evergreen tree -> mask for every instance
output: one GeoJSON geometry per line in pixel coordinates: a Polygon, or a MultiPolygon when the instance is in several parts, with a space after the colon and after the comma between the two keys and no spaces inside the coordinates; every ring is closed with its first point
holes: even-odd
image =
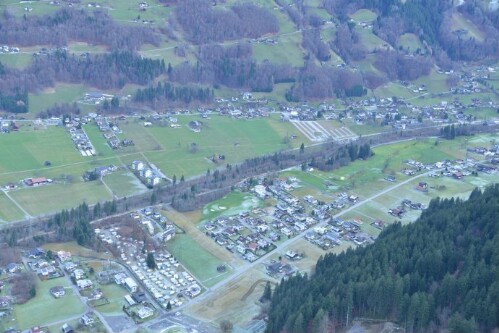
{"type": "Polygon", "coordinates": [[[157,266],[156,263],[154,255],[154,253],[150,252],[148,252],[146,259],[146,264],[149,269],[156,269],[157,266]]]}

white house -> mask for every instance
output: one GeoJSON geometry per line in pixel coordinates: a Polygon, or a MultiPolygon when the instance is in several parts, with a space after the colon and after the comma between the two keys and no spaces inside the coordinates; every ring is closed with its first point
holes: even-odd
{"type": "Polygon", "coordinates": [[[138,286],[136,282],[131,277],[127,277],[126,279],[125,277],[124,283],[125,287],[131,292],[136,292],[138,288],[138,286]]]}
{"type": "Polygon", "coordinates": [[[80,290],[83,290],[91,288],[93,285],[92,281],[88,279],[77,280],[77,285],[80,290]]]}

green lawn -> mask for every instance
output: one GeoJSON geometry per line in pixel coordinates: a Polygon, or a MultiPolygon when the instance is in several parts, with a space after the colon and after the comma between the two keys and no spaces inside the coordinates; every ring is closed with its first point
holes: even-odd
{"type": "Polygon", "coordinates": [[[230,193],[224,197],[209,204],[204,207],[202,211],[202,220],[210,220],[223,215],[228,216],[235,215],[243,211],[247,211],[251,209],[259,207],[262,203],[262,201],[252,196],[247,193],[236,192],[230,193]]]}
{"type": "Polygon", "coordinates": [[[128,196],[146,191],[147,189],[141,182],[138,178],[129,171],[124,170],[120,170],[104,177],[104,181],[112,190],[114,194],[120,197],[128,196]]]}
{"type": "Polygon", "coordinates": [[[123,315],[122,307],[125,303],[124,296],[130,293],[123,287],[113,283],[108,285],[101,285],[100,288],[104,294],[104,295],[110,302],[109,304],[103,305],[96,308],[96,310],[106,315],[113,314],[118,314],[123,315]]]}
{"type": "Polygon", "coordinates": [[[3,221],[8,222],[13,221],[20,220],[24,218],[24,214],[6,195],[2,192],[0,192],[0,225],[3,221]]]}
{"type": "Polygon", "coordinates": [[[0,153],[2,157],[0,160],[0,173],[19,171],[44,168],[44,161],[50,161],[53,166],[57,166],[85,161],[84,159],[74,147],[72,142],[68,134],[64,128],[58,127],[50,127],[45,130],[39,130],[27,129],[26,131],[14,132],[0,137],[0,153]]]}
{"type": "Polygon", "coordinates": [[[70,282],[65,278],[59,278],[57,279],[37,282],[37,294],[35,298],[22,305],[18,305],[14,307],[14,315],[16,326],[20,329],[25,330],[35,326],[42,326],[71,317],[81,315],[85,312],[85,307],[80,301],[70,288],[70,282]],[[56,300],[49,292],[50,288],[55,286],[62,286],[66,287],[66,296],[56,300]]]}
{"type": "Polygon", "coordinates": [[[103,184],[98,181],[92,182],[74,182],[70,184],[53,184],[32,188],[27,188],[11,191],[10,194],[20,205],[32,215],[37,215],[51,213],[59,211],[63,209],[69,209],[78,205],[84,202],[88,204],[94,204],[100,201],[112,200],[112,197],[103,184]]]}
{"type": "Polygon", "coordinates": [[[232,270],[228,267],[225,273],[219,273],[216,267],[224,263],[207,251],[191,238],[187,235],[183,234],[178,234],[171,240],[166,243],[167,250],[174,256],[205,286],[210,287],[230,275],[232,270]]]}

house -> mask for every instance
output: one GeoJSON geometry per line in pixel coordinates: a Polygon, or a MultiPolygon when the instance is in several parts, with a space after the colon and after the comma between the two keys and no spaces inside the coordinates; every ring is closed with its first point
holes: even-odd
{"type": "Polygon", "coordinates": [[[124,283],[124,281],[127,277],[128,276],[124,273],[117,273],[119,274],[115,274],[114,277],[115,283],[119,285],[123,285],[124,283]]]}
{"type": "Polygon", "coordinates": [[[154,312],[151,308],[147,306],[144,306],[138,309],[137,314],[138,315],[140,319],[145,319],[152,316],[154,313],[154,312]]]}
{"type": "Polygon", "coordinates": [[[9,264],[5,266],[5,271],[9,273],[14,273],[19,272],[22,268],[23,267],[19,264],[15,263],[9,263],[9,264]]]}
{"type": "Polygon", "coordinates": [[[61,331],[64,333],[73,333],[74,331],[73,327],[66,323],[61,327],[61,331]]]}
{"type": "Polygon", "coordinates": [[[57,256],[61,262],[63,262],[71,260],[71,253],[66,251],[58,251],[57,254],[57,256]]]}
{"type": "Polygon", "coordinates": [[[69,273],[73,272],[77,267],[78,266],[74,263],[70,261],[64,263],[64,269],[69,273]]]}
{"type": "Polygon", "coordinates": [[[73,274],[76,280],[80,280],[84,278],[85,277],[85,273],[83,269],[75,269],[73,272],[73,274]]]}
{"type": "Polygon", "coordinates": [[[87,313],[82,316],[80,320],[83,325],[86,326],[90,326],[94,324],[94,320],[92,316],[91,317],[91,313],[87,313]]]}
{"type": "Polygon", "coordinates": [[[147,298],[144,292],[138,291],[140,292],[135,292],[131,294],[131,298],[137,303],[139,303],[139,304],[147,301],[147,298]]]}
{"type": "Polygon", "coordinates": [[[47,333],[49,332],[48,328],[44,327],[35,326],[28,330],[29,333],[47,333]]]}
{"type": "Polygon", "coordinates": [[[129,306],[133,306],[133,305],[137,304],[133,298],[129,295],[125,295],[124,298],[126,302],[129,306]]]}
{"type": "Polygon", "coordinates": [[[291,260],[295,260],[299,258],[298,254],[296,252],[289,250],[285,253],[285,255],[286,257],[291,260]]]}
{"type": "Polygon", "coordinates": [[[44,177],[38,177],[34,178],[29,178],[24,180],[25,184],[28,186],[37,186],[49,183],[53,182],[52,181],[51,179],[48,179],[44,177]]]}
{"type": "Polygon", "coordinates": [[[61,297],[65,296],[65,291],[64,287],[60,286],[55,286],[51,288],[50,289],[50,293],[51,293],[53,297],[57,298],[61,298],[61,297]]]}
{"type": "Polygon", "coordinates": [[[28,257],[32,259],[35,259],[45,255],[46,253],[43,249],[37,248],[30,250],[28,254],[28,257]]]}
{"type": "Polygon", "coordinates": [[[419,182],[417,187],[416,185],[416,189],[423,192],[427,192],[428,190],[428,184],[425,182],[420,182],[419,182]]]}
{"type": "Polygon", "coordinates": [[[80,290],[83,290],[91,288],[93,285],[92,281],[88,279],[77,280],[77,285],[80,290]]]}
{"type": "Polygon", "coordinates": [[[131,167],[134,170],[140,171],[144,169],[145,167],[145,163],[139,160],[136,160],[132,162],[131,167]]]}
{"type": "Polygon", "coordinates": [[[138,286],[136,282],[130,277],[128,277],[124,279],[124,284],[127,289],[131,292],[136,292],[138,288],[138,286]]]}
{"type": "Polygon", "coordinates": [[[452,174],[452,175],[454,179],[461,180],[463,177],[463,173],[459,171],[457,171],[452,174]]]}

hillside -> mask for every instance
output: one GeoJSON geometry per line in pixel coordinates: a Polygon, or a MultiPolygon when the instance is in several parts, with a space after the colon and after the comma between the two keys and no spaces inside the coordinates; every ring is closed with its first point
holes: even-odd
{"type": "Polygon", "coordinates": [[[354,318],[363,317],[395,321],[409,332],[430,332],[448,328],[453,332],[490,332],[499,326],[497,302],[499,295],[499,230],[497,222],[499,211],[499,185],[485,189],[483,193],[478,190],[473,191],[468,201],[456,199],[433,200],[427,209],[415,223],[407,226],[394,225],[384,231],[373,245],[348,251],[338,255],[327,255],[318,261],[315,273],[312,277],[298,276],[282,282],[273,293],[267,332],[329,332],[328,327],[345,325],[354,318]]]}
{"type": "Polygon", "coordinates": [[[4,110],[17,113],[31,110],[26,92],[37,96],[52,88],[58,89],[61,84],[83,84],[90,89],[102,89],[117,95],[137,94],[137,89],[150,87],[147,99],[142,95],[133,99],[134,106],[145,107],[211,103],[214,98],[243,90],[259,93],[278,101],[294,102],[364,96],[369,91],[397,80],[411,81],[432,75],[432,69],[459,69],[463,61],[489,63],[498,57],[499,12],[488,7],[486,2],[465,1],[457,7],[453,1],[421,1],[330,0],[320,1],[262,0],[249,2],[228,0],[214,1],[212,5],[203,0],[142,2],[104,0],[89,4],[77,1],[34,2],[24,8],[18,4],[3,5],[3,14],[0,18],[0,44],[7,47],[0,51],[0,105],[4,110]],[[186,99],[156,88],[158,82],[170,84],[175,89],[188,91],[186,99]],[[214,93],[198,95],[198,89],[215,88],[214,93]],[[160,61],[163,68],[151,70],[154,65],[149,60],[160,61]],[[147,75],[138,78],[137,72],[148,71],[147,75]],[[105,56],[119,52],[121,56],[105,56]]]}

